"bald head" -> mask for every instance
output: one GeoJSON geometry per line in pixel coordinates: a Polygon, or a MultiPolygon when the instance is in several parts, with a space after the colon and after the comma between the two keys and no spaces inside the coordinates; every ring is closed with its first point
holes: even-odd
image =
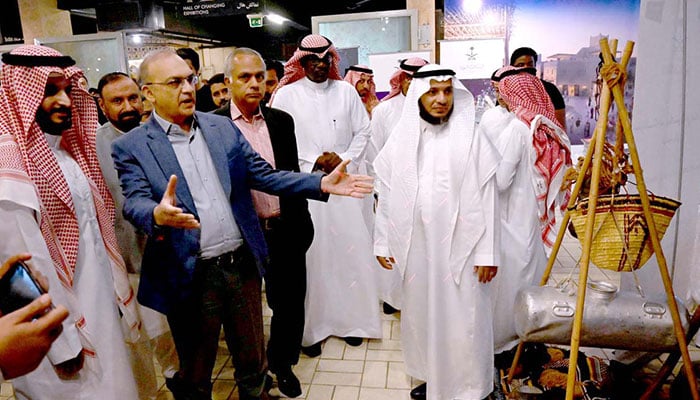
{"type": "Polygon", "coordinates": [[[169,57],[175,57],[180,58],[175,51],[169,48],[165,48],[149,52],[143,60],[139,68],[139,81],[140,87],[155,80],[154,74],[155,72],[153,67],[160,61],[169,57]]]}

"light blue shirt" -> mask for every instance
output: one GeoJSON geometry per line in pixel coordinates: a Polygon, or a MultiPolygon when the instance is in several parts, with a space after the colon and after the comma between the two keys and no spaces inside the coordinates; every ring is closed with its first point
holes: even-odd
{"type": "MultiPolygon", "coordinates": [[[[200,249],[200,257],[204,259],[212,258],[237,249],[243,242],[241,233],[235,221],[229,201],[218,178],[217,172],[204,137],[195,120],[189,133],[184,131],[180,127],[165,120],[154,111],[153,116],[166,133],[168,138],[172,145],[195,205],[201,226],[200,249]]],[[[178,182],[179,185],[186,182],[178,182]]]]}

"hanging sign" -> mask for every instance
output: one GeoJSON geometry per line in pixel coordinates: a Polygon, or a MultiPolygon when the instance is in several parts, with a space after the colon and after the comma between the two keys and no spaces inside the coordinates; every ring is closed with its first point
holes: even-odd
{"type": "Polygon", "coordinates": [[[181,13],[185,17],[194,18],[227,16],[241,14],[247,14],[251,12],[261,11],[261,2],[258,0],[187,0],[182,5],[181,13]]]}

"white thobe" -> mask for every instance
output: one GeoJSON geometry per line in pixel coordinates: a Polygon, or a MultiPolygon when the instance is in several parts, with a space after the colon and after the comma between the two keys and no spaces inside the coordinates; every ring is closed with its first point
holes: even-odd
{"type": "MultiPolygon", "coordinates": [[[[450,236],[449,227],[454,226],[453,216],[445,205],[445,200],[455,189],[450,187],[450,142],[444,125],[435,127],[422,121],[418,160],[418,189],[408,256],[403,276],[403,299],[401,321],[401,338],[406,370],[409,375],[427,382],[427,400],[481,400],[492,391],[493,373],[492,331],[490,284],[479,283],[472,265],[494,265],[492,238],[485,234],[465,261],[460,280],[457,284],[449,267],[450,250],[445,238],[450,236]]],[[[375,233],[375,248],[379,255],[386,246],[386,231],[388,212],[381,199],[389,199],[389,187],[382,184],[375,233]]],[[[494,219],[493,211],[497,202],[494,182],[491,178],[482,189],[483,219],[488,225],[494,219]]],[[[476,182],[462,184],[478,188],[476,182]]],[[[471,156],[479,154],[478,148],[471,156]]]]}
{"type": "Polygon", "coordinates": [[[518,339],[514,323],[514,305],[516,294],[520,288],[533,285],[543,273],[547,260],[537,213],[537,204],[533,184],[532,151],[528,151],[532,146],[532,135],[527,125],[517,118],[511,118],[495,142],[502,159],[496,172],[496,179],[500,196],[501,242],[508,245],[502,247],[501,258],[503,268],[495,278],[494,303],[494,347],[497,352],[508,350],[517,344],[518,339]]]}
{"type": "MultiPolygon", "coordinates": [[[[48,358],[44,359],[36,370],[12,381],[17,399],[36,399],[117,400],[138,398],[135,380],[130,367],[115,296],[109,258],[102,239],[87,178],[70,154],[58,146],[59,137],[47,137],[70,189],[80,230],[79,246],[71,296],[60,282],[40,230],[38,220],[38,198],[4,196],[0,202],[0,218],[3,222],[1,229],[3,239],[0,243],[0,258],[5,259],[14,254],[25,252],[32,253],[32,265],[49,280],[49,292],[54,303],[66,306],[71,313],[64,324],[64,331],[61,336],[70,336],[67,341],[76,342],[77,334],[74,328],[75,319],[80,315],[84,316],[92,345],[97,357],[85,356],[85,364],[73,380],[60,380],[48,358]]],[[[79,342],[77,347],[65,348],[55,362],[65,361],[76,356],[80,348],[79,342]]]]}
{"type": "MultiPolygon", "coordinates": [[[[400,94],[388,100],[381,102],[374,108],[371,123],[371,133],[369,142],[367,146],[367,152],[368,171],[371,175],[375,175],[371,165],[374,160],[384,146],[401,115],[405,98],[404,94],[400,94]]],[[[401,309],[402,298],[401,294],[402,290],[401,276],[397,267],[392,270],[381,269],[379,281],[380,298],[385,302],[397,309],[401,309]]],[[[378,193],[378,185],[374,188],[378,193]]]]}
{"type": "Polygon", "coordinates": [[[400,118],[405,100],[405,95],[399,94],[390,99],[379,103],[374,109],[371,124],[371,133],[369,142],[367,146],[367,161],[371,164],[384,146],[393,130],[400,118]]]}
{"type": "MultiPolygon", "coordinates": [[[[322,340],[329,336],[377,338],[382,337],[377,280],[377,262],[372,253],[372,242],[367,211],[371,209],[372,198],[360,200],[347,197],[331,196],[327,203],[309,202],[309,208],[315,231],[313,243],[307,253],[307,274],[306,317],[302,345],[309,346],[322,340]]],[[[365,147],[369,136],[369,121],[366,110],[354,88],[345,81],[329,80],[317,84],[305,78],[278,89],[272,105],[293,115],[299,155],[300,170],[310,172],[317,158],[325,151],[337,153],[342,159],[352,159],[351,170],[357,171],[362,165],[365,147]]]]}
{"type": "MultiPolygon", "coordinates": [[[[137,378],[139,397],[142,400],[156,399],[158,388],[156,374],[153,360],[155,355],[160,365],[163,375],[169,378],[173,376],[179,368],[179,363],[166,317],[162,314],[150,308],[142,306],[137,302],[137,311],[142,324],[143,333],[137,343],[128,343],[128,349],[134,374],[137,378]]],[[[119,247],[129,273],[129,280],[135,292],[138,288],[140,277],[141,263],[147,235],[138,232],[134,226],[124,218],[122,213],[124,198],[117,173],[111,155],[111,145],[113,141],[125,134],[108,121],[96,130],[96,146],[97,154],[103,176],[114,201],[116,210],[115,221],[115,230],[119,247]]]]}
{"type": "Polygon", "coordinates": [[[507,135],[501,134],[515,117],[515,115],[502,106],[496,106],[486,110],[482,115],[477,128],[488,138],[501,153],[505,145],[503,142],[507,140],[507,135]]]}

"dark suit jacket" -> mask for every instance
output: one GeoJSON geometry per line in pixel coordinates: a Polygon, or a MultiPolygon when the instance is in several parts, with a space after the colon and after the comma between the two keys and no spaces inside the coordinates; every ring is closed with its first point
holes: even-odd
{"type": "MultiPolygon", "coordinates": [[[[281,110],[262,106],[261,110],[266,123],[272,145],[275,163],[275,167],[280,170],[299,171],[298,154],[294,128],[294,122],[291,115],[281,110]]],[[[288,239],[293,241],[294,246],[305,252],[310,246],[313,239],[313,227],[308,208],[307,200],[301,196],[281,196],[280,201],[280,213],[284,224],[293,228],[296,234],[288,239]]],[[[212,112],[215,114],[231,118],[231,100],[222,107],[212,112]]]]}
{"type": "MultiPolygon", "coordinates": [[[[200,231],[196,229],[159,228],[154,224],[153,210],[163,197],[170,175],[178,176],[176,194],[178,207],[198,218],[197,211],[185,178],[171,144],[162,128],[152,117],[144,124],[112,143],[112,154],[125,197],[124,216],[149,236],[144,253],[138,299],[144,305],[166,314],[183,301],[187,301],[191,295],[193,273],[200,250],[200,231]]],[[[282,196],[298,194],[308,198],[324,200],[328,197],[320,192],[321,175],[302,174],[285,171],[276,171],[255,152],[231,120],[217,115],[196,112],[197,122],[206,141],[221,184],[230,201],[233,214],[244,240],[254,255],[259,271],[263,274],[267,256],[267,249],[261,228],[253,206],[250,188],[282,196]]]]}

